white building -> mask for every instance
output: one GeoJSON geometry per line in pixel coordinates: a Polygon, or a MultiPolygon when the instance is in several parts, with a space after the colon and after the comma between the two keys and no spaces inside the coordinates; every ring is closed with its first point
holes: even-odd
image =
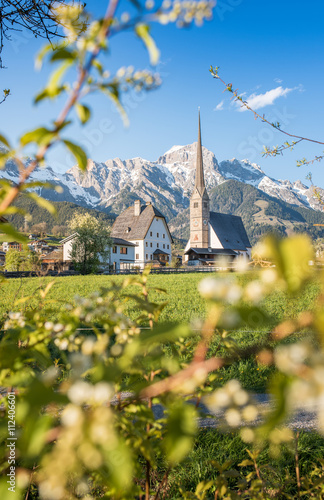
{"type": "MultiPolygon", "coordinates": [[[[110,255],[108,264],[112,266],[114,270],[123,270],[135,267],[134,266],[135,254],[135,244],[120,238],[116,238],[112,237],[112,246],[110,250],[110,255]]],[[[73,243],[78,233],[74,233],[61,241],[63,248],[63,262],[66,263],[71,262],[71,258],[70,256],[72,248],[73,243]]]]}
{"type": "Polygon", "coordinates": [[[134,204],[117,217],[112,227],[112,237],[117,238],[121,238],[135,244],[135,266],[141,268],[148,264],[155,264],[164,265],[171,261],[171,250],[172,238],[166,220],[162,213],[158,210],[149,202],[142,206],[140,200],[136,200],[134,204]]]}

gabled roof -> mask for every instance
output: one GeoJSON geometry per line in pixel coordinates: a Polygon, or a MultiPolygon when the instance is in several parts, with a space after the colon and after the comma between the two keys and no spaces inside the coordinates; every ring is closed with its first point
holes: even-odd
{"type": "Polygon", "coordinates": [[[74,233],[71,235],[70,235],[67,237],[61,240],[59,243],[62,244],[66,243],[72,239],[74,239],[77,235],[78,237],[78,233],[76,232],[74,233]]]}
{"type": "Polygon", "coordinates": [[[156,249],[153,253],[153,255],[168,255],[170,254],[160,249],[156,249]]]}
{"type": "Polygon", "coordinates": [[[135,244],[125,240],[121,238],[117,238],[113,237],[112,240],[113,244],[116,245],[121,245],[133,247],[137,246],[135,244]]]}
{"type": "MultiPolygon", "coordinates": [[[[162,213],[152,205],[148,204],[140,207],[140,214],[137,216],[134,215],[134,204],[128,208],[118,216],[113,225],[111,235],[113,237],[121,238],[129,240],[144,239],[155,216],[165,219],[162,213]]],[[[169,236],[172,242],[172,238],[166,223],[166,225],[169,236]]]]}
{"type": "Polygon", "coordinates": [[[63,251],[62,247],[51,252],[46,255],[41,257],[42,260],[48,260],[48,259],[52,260],[63,261],[63,251]]]}
{"type": "Polygon", "coordinates": [[[212,257],[216,255],[225,255],[236,256],[237,254],[238,253],[233,250],[228,248],[229,249],[223,248],[216,248],[218,249],[212,248],[202,248],[190,247],[184,254],[188,254],[192,252],[196,253],[198,255],[209,255],[212,257]]]}
{"type": "Polygon", "coordinates": [[[215,212],[210,212],[210,224],[224,248],[229,248],[235,250],[246,250],[247,248],[251,248],[251,245],[244,227],[241,217],[228,214],[224,214],[215,212]]]}

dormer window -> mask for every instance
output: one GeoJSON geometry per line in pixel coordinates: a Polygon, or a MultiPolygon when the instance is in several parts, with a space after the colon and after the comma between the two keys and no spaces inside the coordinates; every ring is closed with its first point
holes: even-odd
{"type": "Polygon", "coordinates": [[[130,233],[131,229],[129,226],[126,230],[126,233],[130,233]]]}
{"type": "Polygon", "coordinates": [[[198,208],[198,202],[194,202],[194,208],[198,208]]]}

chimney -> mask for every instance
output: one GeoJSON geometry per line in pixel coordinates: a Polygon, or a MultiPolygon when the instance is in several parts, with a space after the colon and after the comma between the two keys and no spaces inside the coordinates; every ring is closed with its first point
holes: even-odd
{"type": "Polygon", "coordinates": [[[141,211],[141,202],[140,200],[136,200],[134,203],[134,216],[139,216],[141,211]]]}
{"type": "Polygon", "coordinates": [[[150,203],[152,202],[148,201],[146,202],[146,206],[148,206],[152,204],[150,203]]]}

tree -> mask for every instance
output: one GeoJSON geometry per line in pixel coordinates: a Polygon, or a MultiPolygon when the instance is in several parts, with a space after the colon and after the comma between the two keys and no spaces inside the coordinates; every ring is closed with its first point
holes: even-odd
{"type": "Polygon", "coordinates": [[[43,223],[34,224],[31,228],[32,233],[40,234],[41,237],[45,237],[47,232],[47,223],[45,222],[41,222],[43,223]]]}
{"type": "Polygon", "coordinates": [[[64,225],[54,225],[52,229],[52,234],[55,236],[66,236],[68,233],[68,228],[64,225]]]}
{"type": "Polygon", "coordinates": [[[109,261],[111,243],[112,243],[110,236],[110,228],[105,224],[89,214],[76,214],[70,223],[70,227],[73,232],[77,233],[72,245],[71,257],[75,270],[80,272],[82,274],[94,273],[98,271],[100,264],[106,265],[109,261]]]}
{"type": "Polygon", "coordinates": [[[2,64],[1,55],[4,44],[4,40],[10,40],[13,32],[18,32],[26,30],[36,37],[46,38],[48,40],[58,36],[61,37],[65,35],[58,30],[62,25],[60,18],[56,15],[56,11],[59,5],[65,4],[67,0],[21,0],[17,1],[5,0],[1,0],[0,8],[1,12],[0,23],[0,67],[3,68],[2,64]]]}
{"type": "Polygon", "coordinates": [[[5,269],[10,272],[28,271],[32,271],[36,272],[40,270],[41,264],[39,256],[32,252],[28,248],[21,251],[10,249],[6,254],[5,269]]]}

